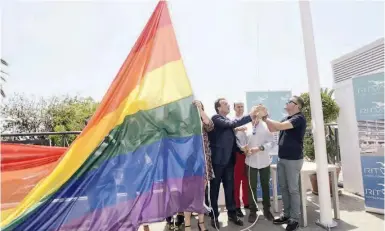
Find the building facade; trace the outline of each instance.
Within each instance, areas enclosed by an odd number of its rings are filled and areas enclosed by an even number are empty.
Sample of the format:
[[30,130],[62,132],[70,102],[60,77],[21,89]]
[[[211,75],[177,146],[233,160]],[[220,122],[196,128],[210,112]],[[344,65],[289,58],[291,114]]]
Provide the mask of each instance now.
[[[384,37],[373,42],[332,61],[331,63],[334,80],[335,97],[337,102],[340,107],[340,115],[338,121],[341,159],[344,183],[344,188],[348,191],[362,195],[364,194],[363,180],[361,168],[361,154],[377,152],[384,149],[384,120],[367,120],[357,121],[353,84],[353,79],[357,77],[384,72]],[[378,105],[378,110],[384,110],[384,105]],[[385,84],[380,82],[379,84]]]

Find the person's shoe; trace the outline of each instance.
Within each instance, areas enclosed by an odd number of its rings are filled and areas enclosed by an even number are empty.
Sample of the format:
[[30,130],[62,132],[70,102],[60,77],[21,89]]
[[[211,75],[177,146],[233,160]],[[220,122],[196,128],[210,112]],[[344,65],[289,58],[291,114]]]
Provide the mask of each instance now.
[[282,225],[283,224],[288,223],[289,219],[289,218],[282,215],[280,217],[273,220],[273,223],[278,225]]
[[264,216],[267,220],[272,221],[274,220],[274,217],[271,212],[270,209],[264,209],[264,213],[263,211]]
[[211,226],[216,229],[220,229],[220,222],[219,224],[218,218],[212,218],[211,221]]
[[248,219],[249,224],[250,223],[254,223],[257,218],[256,212],[250,212]]
[[184,216],[182,215],[177,215],[175,222],[175,227],[174,225],[175,230],[181,230],[182,226],[184,223]]
[[[208,231],[208,229],[206,229],[204,225],[204,220],[203,222],[199,222],[198,220],[198,227],[199,231]],[[202,228],[203,225],[204,228]]]
[[243,222],[238,216],[234,215],[232,216],[228,216],[229,221],[233,222],[234,224],[239,226],[243,226]]
[[174,224],[174,222],[173,217],[167,217],[166,220],[167,224],[167,228],[170,230],[174,230],[175,229]]
[[299,223],[295,221],[290,220],[288,223],[287,228],[286,226],[286,231],[294,231],[298,229],[299,227]]
[[236,215],[239,217],[244,217],[244,215],[241,209],[239,208],[237,208],[236,211]]

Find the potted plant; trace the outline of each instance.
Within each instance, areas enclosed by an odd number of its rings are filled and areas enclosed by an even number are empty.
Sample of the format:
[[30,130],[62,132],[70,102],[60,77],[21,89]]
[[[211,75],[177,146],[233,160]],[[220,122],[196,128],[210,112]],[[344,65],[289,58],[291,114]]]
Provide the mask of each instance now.
[[[337,131],[337,129],[333,129],[331,125],[327,125],[325,126],[326,130],[326,146],[328,163],[331,164],[337,165],[337,176],[338,176],[341,170],[339,163],[338,156],[339,158],[339,150],[336,131]],[[315,159],[314,143],[313,137],[310,131],[308,131],[305,137],[304,146],[304,150],[305,156],[307,160],[314,161]],[[318,175],[314,174],[310,176],[310,178],[312,186],[312,190],[313,194],[318,195],[318,187],[317,176]],[[331,177],[329,173],[330,186],[330,190],[332,189],[331,186]]]
[[[322,102],[323,114],[325,126],[327,157],[329,164],[337,164],[337,176],[341,169],[338,162],[339,150],[338,142],[338,138],[336,133],[337,129],[332,126],[327,124],[335,122],[338,117],[339,113],[339,107],[333,97],[334,90],[330,90],[326,88],[321,90],[321,98]],[[302,110],[307,120],[308,125],[308,129],[305,135],[304,142],[304,155],[306,160],[311,161],[315,161],[314,141],[311,132],[311,116],[310,99],[308,93],[304,93],[300,95],[304,100],[304,106]],[[315,173],[310,178],[312,186],[312,190],[314,194],[318,194],[318,190],[317,177]]]

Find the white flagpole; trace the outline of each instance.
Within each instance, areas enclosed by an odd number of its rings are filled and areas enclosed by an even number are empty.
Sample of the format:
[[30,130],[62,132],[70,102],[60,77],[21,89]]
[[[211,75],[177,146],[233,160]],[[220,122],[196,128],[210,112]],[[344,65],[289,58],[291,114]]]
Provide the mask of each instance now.
[[323,116],[321,96],[320,95],[320,84],[317,60],[314,39],[311,13],[309,1],[299,0],[300,11],[305,55],[307,70],[310,100],[312,120],[312,131],[314,139],[315,153],[315,157],[317,168],[317,176],[319,197],[320,213],[320,218],[319,225],[328,228],[335,226],[332,215],[330,191],[327,156],[325,136]]

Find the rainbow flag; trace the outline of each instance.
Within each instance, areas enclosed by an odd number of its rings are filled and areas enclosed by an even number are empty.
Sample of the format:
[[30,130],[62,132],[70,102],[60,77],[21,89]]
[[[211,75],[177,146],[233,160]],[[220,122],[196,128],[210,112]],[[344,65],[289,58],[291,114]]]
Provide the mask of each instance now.
[[1,229],[7,231],[48,231],[52,230],[105,231],[137,230],[140,224],[161,221],[177,212],[184,211],[204,212],[204,175],[205,171],[202,134],[200,117],[197,110],[192,104],[193,94],[178,47],[166,2],[160,1],[144,29],[102,101],[101,105],[84,130],[68,150],[55,169],[34,188],[22,201],[19,205],[11,210],[2,212]]

